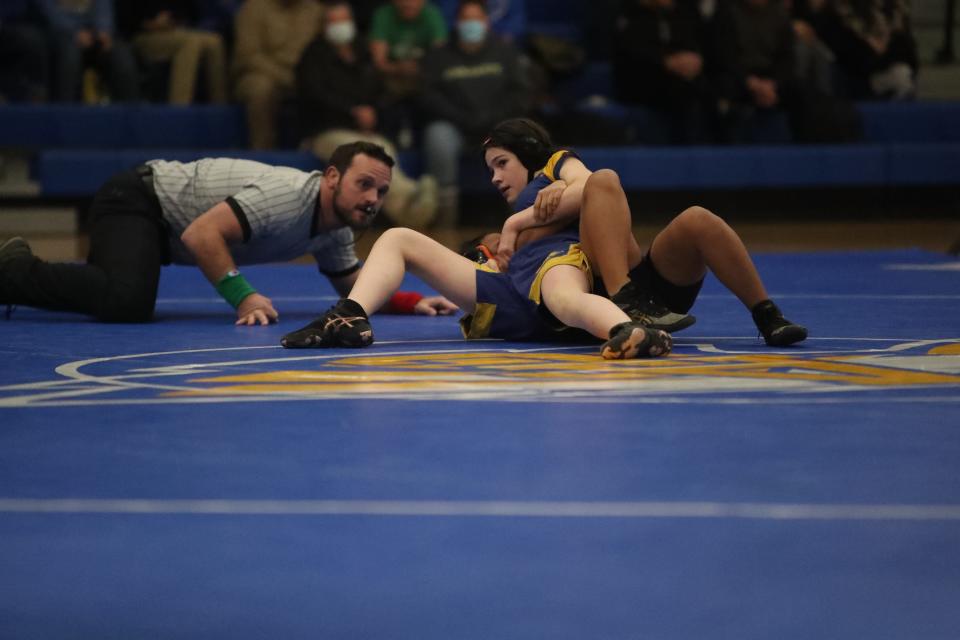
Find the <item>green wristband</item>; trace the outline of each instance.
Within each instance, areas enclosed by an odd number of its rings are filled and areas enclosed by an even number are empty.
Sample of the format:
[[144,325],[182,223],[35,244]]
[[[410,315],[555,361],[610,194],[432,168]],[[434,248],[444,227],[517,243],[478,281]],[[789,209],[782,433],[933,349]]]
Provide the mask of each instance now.
[[248,296],[257,292],[245,279],[238,271],[231,271],[220,280],[216,285],[216,290],[232,307],[237,308],[242,301]]

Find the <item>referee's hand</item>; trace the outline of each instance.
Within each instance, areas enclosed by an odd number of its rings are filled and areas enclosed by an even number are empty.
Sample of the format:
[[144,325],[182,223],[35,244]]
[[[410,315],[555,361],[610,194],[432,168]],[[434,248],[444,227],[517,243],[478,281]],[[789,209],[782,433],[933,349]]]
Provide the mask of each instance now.
[[274,308],[270,299],[258,293],[253,293],[243,299],[237,309],[237,318],[236,325],[266,325],[278,321],[279,315]]

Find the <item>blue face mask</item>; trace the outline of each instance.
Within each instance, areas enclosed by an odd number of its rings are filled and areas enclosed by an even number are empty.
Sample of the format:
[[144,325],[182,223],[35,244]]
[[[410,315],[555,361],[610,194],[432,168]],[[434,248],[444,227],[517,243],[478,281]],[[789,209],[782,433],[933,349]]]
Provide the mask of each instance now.
[[484,41],[487,29],[485,22],[481,20],[469,19],[467,20],[462,20],[457,23],[457,30],[460,41],[466,44],[478,44]]

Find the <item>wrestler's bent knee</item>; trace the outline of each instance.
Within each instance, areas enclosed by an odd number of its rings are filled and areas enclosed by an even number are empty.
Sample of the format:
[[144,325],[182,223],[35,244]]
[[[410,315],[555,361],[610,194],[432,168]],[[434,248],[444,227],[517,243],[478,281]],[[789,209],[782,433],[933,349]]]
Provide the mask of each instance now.
[[610,169],[601,169],[594,172],[588,177],[584,188],[591,190],[621,190],[622,188],[618,174],[614,171]]

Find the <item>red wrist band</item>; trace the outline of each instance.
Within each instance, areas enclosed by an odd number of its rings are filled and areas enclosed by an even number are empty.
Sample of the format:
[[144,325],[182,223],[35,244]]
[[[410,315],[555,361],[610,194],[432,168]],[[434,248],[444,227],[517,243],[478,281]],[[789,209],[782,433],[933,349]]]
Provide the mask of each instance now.
[[388,313],[403,314],[412,314],[416,305],[424,296],[416,292],[408,292],[398,291],[390,298],[386,307],[384,310]]

